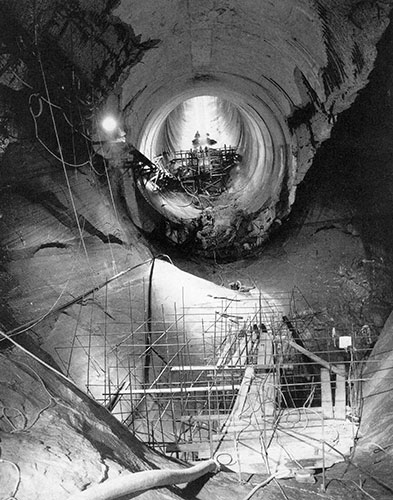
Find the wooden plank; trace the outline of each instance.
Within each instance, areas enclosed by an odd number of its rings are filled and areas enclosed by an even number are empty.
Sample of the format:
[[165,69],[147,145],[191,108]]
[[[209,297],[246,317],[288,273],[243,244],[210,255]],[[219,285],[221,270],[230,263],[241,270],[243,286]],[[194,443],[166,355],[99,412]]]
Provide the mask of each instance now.
[[[221,366],[215,365],[184,365],[182,366],[174,366],[170,367],[170,371],[175,372],[182,371],[213,371],[220,370],[218,371],[227,370],[235,370],[239,371],[245,368],[244,366],[222,365]],[[272,364],[258,364],[260,363],[252,365],[255,370],[272,370],[273,366]],[[280,364],[280,369],[293,369],[294,365],[292,364]]]
[[[294,424],[294,428],[303,428],[306,426],[321,425],[321,420],[323,415],[321,407],[313,407],[311,412],[306,409],[283,409],[278,419],[266,416],[263,414],[253,415],[252,421],[254,428],[259,425],[261,429],[274,429],[278,426],[276,424],[285,426],[290,423]],[[184,415],[176,420],[190,424],[200,422],[218,421],[218,423],[224,423],[228,420],[229,414],[215,414],[190,415]],[[244,427],[244,421],[238,421],[233,423],[232,421],[231,428],[239,428]]]
[[287,339],[287,343],[300,352],[305,355],[318,364],[330,371],[339,375],[342,375],[342,372],[335,366],[326,361],[315,354],[302,347],[295,342]]
[[336,380],[335,402],[334,409],[334,417],[337,419],[341,419],[345,420],[346,416],[346,372],[345,365],[337,365],[337,369],[341,371],[342,375],[338,375],[337,373]]
[[206,452],[210,451],[210,446],[208,441],[203,442],[183,443],[168,443],[166,447],[166,453],[175,452]]
[[237,396],[232,410],[228,417],[227,421],[224,425],[222,431],[223,433],[227,432],[231,432],[231,427],[232,423],[236,423],[243,410],[246,400],[252,381],[254,377],[254,370],[252,366],[248,366],[245,371],[243,379]]
[[246,368],[244,375],[237,397],[231,413],[234,419],[238,418],[243,411],[246,400],[252,381],[254,377],[254,370],[252,366]]
[[325,418],[333,418],[333,408],[332,393],[330,375],[330,371],[325,368],[321,368],[321,398],[322,408],[323,414]]
[[[166,394],[190,393],[197,392],[224,391],[232,391],[238,389],[242,386],[239,384],[229,384],[227,385],[198,386],[189,387],[157,388],[135,389],[129,390],[125,392],[122,391],[118,394],[131,396],[135,395]],[[104,395],[108,395],[106,392]]]
[[245,337],[240,339],[238,346],[235,352],[232,357],[231,362],[230,364],[233,365],[237,366],[242,365],[246,365],[247,361],[247,344],[248,340],[246,336]]
[[260,409],[263,415],[274,415],[275,407],[274,403],[276,399],[275,378],[273,371],[274,367],[273,348],[272,342],[267,332],[262,332],[258,347],[257,362],[260,366],[262,363],[271,364],[271,371],[264,376],[258,375],[258,381],[254,385],[256,386],[254,392],[256,391],[255,397],[258,397],[264,407]]
[[221,365],[225,364],[227,358],[230,350],[231,350],[233,344],[233,340],[232,338],[231,340],[229,336],[227,336],[224,341],[223,349],[217,361],[217,368]]
[[171,372],[200,371],[211,371],[236,370],[240,371],[242,368],[238,366],[234,366],[230,365],[231,366],[224,365],[220,366],[214,365],[186,365],[182,366],[172,366],[170,369]]

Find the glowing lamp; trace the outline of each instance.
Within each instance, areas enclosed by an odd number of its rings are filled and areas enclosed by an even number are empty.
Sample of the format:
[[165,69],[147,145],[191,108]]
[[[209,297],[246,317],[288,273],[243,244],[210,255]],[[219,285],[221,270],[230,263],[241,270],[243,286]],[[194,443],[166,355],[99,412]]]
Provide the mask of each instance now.
[[104,118],[101,123],[102,128],[107,132],[113,132],[117,129],[118,125],[118,123],[115,118],[111,116],[108,116]]

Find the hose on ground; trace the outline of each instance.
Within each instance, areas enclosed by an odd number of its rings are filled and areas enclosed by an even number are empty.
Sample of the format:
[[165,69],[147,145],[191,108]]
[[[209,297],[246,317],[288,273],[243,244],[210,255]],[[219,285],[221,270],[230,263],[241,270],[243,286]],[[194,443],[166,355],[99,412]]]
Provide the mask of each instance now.
[[154,488],[186,483],[193,481],[208,473],[213,473],[218,472],[219,467],[215,461],[211,459],[185,469],[162,469],[152,470],[123,474],[118,477],[90,487],[83,491],[74,494],[67,499],[70,500],[116,500],[130,494],[145,491]]

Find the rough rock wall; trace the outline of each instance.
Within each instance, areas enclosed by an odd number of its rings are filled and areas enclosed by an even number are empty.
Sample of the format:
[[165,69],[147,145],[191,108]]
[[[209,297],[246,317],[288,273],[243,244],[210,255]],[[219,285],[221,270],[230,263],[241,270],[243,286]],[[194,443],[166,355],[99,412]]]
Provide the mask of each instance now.
[[63,57],[68,60],[67,65],[78,70],[80,78],[91,86],[95,93],[106,93],[121,81],[132,66],[141,61],[145,52],[157,44],[158,40],[142,40],[142,35],[136,35],[133,29],[112,16],[113,1],[102,0],[95,2],[87,0],[73,0],[65,2],[48,0],[41,0],[34,2],[27,0],[19,1],[17,7],[12,0],[2,0],[1,5],[4,12],[14,19],[16,24],[24,30],[28,38],[23,42],[37,45],[36,50],[40,50],[42,59],[46,60],[53,54],[60,50]]
[[386,322],[384,327],[370,357],[367,362],[362,374],[364,381],[362,395],[363,396],[362,423],[360,430],[361,443],[365,446],[372,444],[383,446],[390,442],[389,436],[391,435],[393,425],[391,418],[393,401],[392,397],[391,378],[393,373],[392,362],[392,339],[393,315],[391,314]]
[[[74,387],[24,354],[16,351],[1,354],[0,375],[2,381],[0,392],[2,416],[0,420],[1,453],[0,468],[0,488],[2,495],[23,500],[37,500],[47,498],[65,500],[72,494],[98,483],[118,477],[121,473],[160,468],[178,469],[184,466],[151,451],[139,441],[108,412]],[[244,495],[245,487],[223,474],[218,480],[213,478],[198,496],[201,500],[213,497],[219,499],[234,499]],[[161,488],[140,494],[140,498],[152,499],[161,498],[184,498],[179,488]],[[28,348],[34,350],[42,358],[44,354],[30,344]]]
[[14,312],[7,320],[8,327],[32,319],[96,286],[120,271],[150,258],[150,253],[140,235],[133,233],[124,222],[125,215],[121,210],[121,205],[113,205],[109,184],[100,181],[107,176],[98,177],[90,168],[63,170],[60,163],[54,160],[39,146],[24,144],[23,146],[13,145],[9,147],[2,164],[3,192],[1,199],[1,237],[3,264],[3,306]]
[[[83,101],[84,124],[92,131],[100,111],[102,96],[112,92],[108,101],[118,112],[123,110],[128,140],[137,144],[150,126],[148,121],[175,98],[206,92],[232,95],[235,103],[249,106],[266,124],[272,144],[267,146],[268,154],[250,155],[250,162],[258,165],[244,165],[237,190],[226,193],[209,207],[195,210],[188,221],[177,222],[185,202],[166,203],[165,199],[146,209],[146,201],[131,199],[131,205],[138,207],[132,215],[134,224],[151,233],[158,233],[176,243],[197,249],[208,255],[241,254],[262,244],[275,224],[287,216],[295,199],[296,189],[308,170],[318,147],[329,136],[338,114],[350,106],[360,89],[365,86],[376,55],[376,44],[387,25],[392,2],[388,0],[378,2],[325,0],[283,4],[228,1],[221,5],[208,1],[195,5],[176,2],[161,4],[124,0],[120,3],[75,1],[64,4],[56,2],[24,2],[21,17],[15,12],[13,2],[3,1],[4,9],[23,32],[23,49],[29,55],[21,65],[18,50],[6,50],[3,59],[3,82],[20,90],[23,78],[30,77],[36,85],[40,81],[41,63],[49,79],[51,63],[55,66],[60,54],[67,59],[57,94],[67,98],[77,92]],[[129,190],[120,177],[121,189],[128,194]],[[260,174],[261,170],[272,171],[275,177]],[[18,47],[17,39],[8,33],[14,43],[7,46]],[[268,109],[274,118],[267,118]]]
[[368,1],[350,2],[332,1],[316,1],[316,12],[320,20],[323,37],[324,51],[324,63],[318,72],[323,91],[322,98],[304,75],[295,74],[304,102],[300,108],[294,111],[288,119],[288,123],[295,133],[294,153],[297,157],[298,172],[296,176],[296,185],[302,180],[311,164],[318,145],[328,138],[338,115],[353,103],[359,91],[367,84],[369,74],[372,69],[376,55],[376,44],[389,22],[388,16],[391,8],[391,2],[372,2]]
[[363,367],[363,371],[355,374],[355,385],[357,376],[363,381],[362,388],[362,416],[353,460],[369,474],[373,476],[384,485],[387,498],[393,494],[393,478],[389,472],[393,466],[392,445],[392,432],[393,426],[392,419],[393,399],[392,388],[393,366],[392,346],[393,316],[391,313],[370,356]]
[[[107,2],[87,2],[84,10],[78,2],[68,2],[66,6],[56,2],[22,2],[17,5],[4,0],[1,22],[0,93],[1,230],[2,282],[2,325],[8,329],[35,318],[104,281],[119,271],[150,258],[150,252],[140,233],[131,226],[116,183],[112,182],[110,167],[95,151],[89,136],[94,106],[121,75],[141,58],[148,47],[128,28],[109,14]],[[107,62],[118,48],[120,57],[111,64]]]

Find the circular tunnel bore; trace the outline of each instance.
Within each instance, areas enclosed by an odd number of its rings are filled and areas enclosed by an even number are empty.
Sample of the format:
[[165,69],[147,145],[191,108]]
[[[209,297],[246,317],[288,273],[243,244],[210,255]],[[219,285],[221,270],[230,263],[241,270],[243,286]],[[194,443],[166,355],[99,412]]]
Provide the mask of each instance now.
[[139,185],[146,200],[165,221],[165,237],[177,244],[193,242],[203,250],[234,245],[234,239],[240,240],[242,245],[251,237],[252,246],[262,243],[267,230],[277,215],[276,210],[285,177],[286,140],[280,118],[260,99],[248,99],[233,93],[225,93],[225,97],[212,94],[190,95],[186,94],[168,101],[148,117],[139,136],[137,146],[140,151],[156,165],[157,169]]
[[[146,132],[141,144],[141,151],[148,157],[152,159],[159,169],[157,174],[151,177],[151,182],[146,184],[150,200],[159,211],[172,221],[198,218],[202,209],[214,204],[220,195],[229,191],[234,181],[244,167],[242,162],[244,151],[250,150],[245,141],[250,137],[247,126],[239,109],[229,101],[212,95],[203,95],[187,99],[179,103],[168,113],[162,113],[152,125],[146,128]],[[264,140],[259,143],[264,147]]]
[[[171,111],[165,120],[159,132],[159,136],[154,148],[166,151],[172,151],[205,148],[220,149],[227,147],[240,148],[244,137],[244,130],[242,118],[238,108],[229,101],[216,96],[204,95],[191,98],[182,102]],[[194,140],[197,134],[198,140]]]

